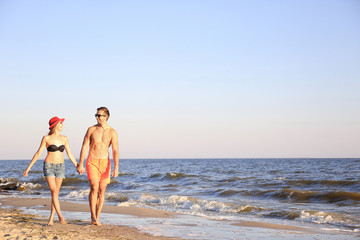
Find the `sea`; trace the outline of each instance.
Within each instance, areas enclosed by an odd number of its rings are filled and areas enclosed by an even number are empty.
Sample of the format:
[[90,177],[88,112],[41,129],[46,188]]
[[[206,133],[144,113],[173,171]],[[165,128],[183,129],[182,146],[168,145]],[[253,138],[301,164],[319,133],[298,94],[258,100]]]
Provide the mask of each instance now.
[[[154,235],[165,235],[187,239],[241,239],[239,235],[241,227],[233,225],[240,221],[252,221],[281,224],[322,230],[342,237],[332,239],[360,239],[360,159],[352,158],[333,158],[329,159],[311,158],[269,159],[260,159],[120,159],[120,176],[112,179],[107,189],[105,204],[117,206],[136,206],[179,213],[182,222],[174,223],[175,219],[167,220],[147,220],[142,222],[130,217],[122,219],[108,214],[101,214],[101,220],[113,224],[127,224]],[[27,178],[21,175],[31,160],[0,160],[0,197],[4,198],[8,197],[31,198],[51,198],[49,189],[43,175],[43,160],[38,160],[32,168]],[[86,174],[79,175],[70,160],[65,160],[66,172],[59,198],[66,201],[88,203],[89,185]],[[299,235],[297,239],[313,239],[306,235]],[[89,219],[88,213],[84,218]],[[258,236],[254,233],[254,239]]]

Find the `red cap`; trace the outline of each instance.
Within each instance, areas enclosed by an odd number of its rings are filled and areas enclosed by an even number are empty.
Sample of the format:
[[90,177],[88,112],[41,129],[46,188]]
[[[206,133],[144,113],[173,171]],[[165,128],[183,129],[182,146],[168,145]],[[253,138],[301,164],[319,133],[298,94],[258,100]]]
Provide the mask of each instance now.
[[51,130],[55,125],[56,127],[57,123],[62,122],[66,119],[64,118],[61,119],[55,116],[56,117],[51,118],[49,121],[49,127],[50,125],[49,129]]

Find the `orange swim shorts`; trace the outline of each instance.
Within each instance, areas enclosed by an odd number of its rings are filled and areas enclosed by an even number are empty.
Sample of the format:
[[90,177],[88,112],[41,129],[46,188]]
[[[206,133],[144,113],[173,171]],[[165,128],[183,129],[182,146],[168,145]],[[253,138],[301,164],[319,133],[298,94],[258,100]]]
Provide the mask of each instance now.
[[109,184],[110,182],[110,170],[111,168],[110,159],[103,159],[93,158],[89,156],[88,157],[86,163],[86,168],[89,181],[91,179],[98,179],[100,183],[105,183]]

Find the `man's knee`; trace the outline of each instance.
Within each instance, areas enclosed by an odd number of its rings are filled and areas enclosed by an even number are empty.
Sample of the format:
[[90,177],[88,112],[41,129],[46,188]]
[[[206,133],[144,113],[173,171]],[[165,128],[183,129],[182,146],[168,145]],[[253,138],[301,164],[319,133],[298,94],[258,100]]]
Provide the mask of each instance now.
[[96,193],[99,189],[99,183],[96,181],[91,181],[90,184],[90,190],[92,191],[96,191]]
[[108,184],[104,184],[100,183],[98,192],[100,193],[98,194],[103,194],[101,195],[105,194],[106,189],[107,185]]

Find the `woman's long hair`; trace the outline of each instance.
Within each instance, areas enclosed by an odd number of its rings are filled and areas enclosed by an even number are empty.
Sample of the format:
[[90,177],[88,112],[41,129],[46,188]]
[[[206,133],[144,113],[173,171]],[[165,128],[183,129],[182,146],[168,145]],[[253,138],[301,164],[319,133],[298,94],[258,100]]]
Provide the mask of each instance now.
[[58,123],[52,128],[51,128],[48,134],[49,135],[53,134],[55,131],[56,126],[60,123]]

